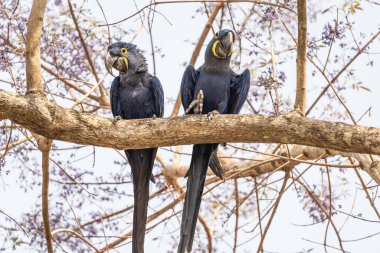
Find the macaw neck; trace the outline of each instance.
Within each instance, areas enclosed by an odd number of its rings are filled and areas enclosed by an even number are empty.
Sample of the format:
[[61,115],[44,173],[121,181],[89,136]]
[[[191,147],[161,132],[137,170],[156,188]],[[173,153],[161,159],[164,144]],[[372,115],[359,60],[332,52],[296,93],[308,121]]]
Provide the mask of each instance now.
[[142,80],[146,77],[147,73],[147,72],[137,72],[130,70],[126,71],[128,72],[120,72],[120,83],[124,86],[130,85],[131,86],[135,86],[144,81]]
[[222,60],[215,57],[213,58],[215,59],[205,59],[205,62],[203,66],[206,71],[217,72],[228,72],[230,68],[230,60],[228,59],[224,59]]
[[206,49],[205,60],[204,66],[205,70],[211,71],[214,72],[224,72],[229,71],[230,67],[230,62],[231,58],[230,56],[225,59],[221,59],[214,56],[211,51]]

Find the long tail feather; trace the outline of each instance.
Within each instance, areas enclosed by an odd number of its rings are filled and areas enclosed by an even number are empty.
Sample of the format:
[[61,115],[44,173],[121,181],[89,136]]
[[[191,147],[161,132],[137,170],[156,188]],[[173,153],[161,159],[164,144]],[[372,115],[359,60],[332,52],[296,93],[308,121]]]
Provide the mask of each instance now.
[[151,178],[154,159],[156,155],[157,149],[144,149],[142,150],[126,150],[125,152],[128,158],[131,167],[132,173],[134,192],[134,205],[133,222],[132,245],[132,253],[144,253],[144,245],[146,224],[148,204],[149,198],[149,182]]
[[181,225],[181,237],[177,253],[184,253],[187,248],[187,252],[191,252],[194,236],[196,225],[200,207],[202,194],[203,194],[204,185],[208,167],[210,156],[212,152],[216,145],[212,144],[206,144],[208,145],[201,144],[203,145],[194,145],[193,150],[189,173],[189,177],[187,183],[187,189],[184,206]]

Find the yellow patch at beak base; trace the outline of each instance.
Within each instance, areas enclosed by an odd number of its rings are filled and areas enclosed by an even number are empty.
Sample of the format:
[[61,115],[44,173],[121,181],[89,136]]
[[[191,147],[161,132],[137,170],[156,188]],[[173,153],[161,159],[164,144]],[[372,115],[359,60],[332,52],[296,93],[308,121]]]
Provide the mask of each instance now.
[[123,59],[126,65],[126,70],[128,70],[129,66],[128,59],[126,57],[122,56],[121,58]]
[[214,56],[220,59],[224,59],[230,56],[232,53],[232,47],[231,49],[227,56],[227,57],[222,57],[217,54],[216,50],[217,46],[220,42],[219,40],[216,40],[213,45],[212,47],[212,51]]
[[216,40],[213,45],[212,47],[212,51],[215,57],[219,58],[223,58],[221,57],[216,53],[216,49],[217,45],[221,42],[218,40]]

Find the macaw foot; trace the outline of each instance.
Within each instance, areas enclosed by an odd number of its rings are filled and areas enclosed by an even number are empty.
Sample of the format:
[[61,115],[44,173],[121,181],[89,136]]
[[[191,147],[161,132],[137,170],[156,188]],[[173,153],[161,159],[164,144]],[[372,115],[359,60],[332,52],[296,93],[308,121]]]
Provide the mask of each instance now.
[[197,99],[193,100],[190,104],[188,108],[186,109],[185,114],[185,115],[188,114],[194,107],[194,114],[202,114],[203,108],[203,104],[204,98],[203,91],[201,90],[198,92]]
[[153,114],[152,119],[156,119],[157,118],[156,114]]
[[112,121],[113,124],[116,124],[117,121],[122,119],[121,116],[115,116]]
[[218,112],[220,111],[214,110],[210,112],[207,114],[207,117],[210,122],[211,121],[215,115],[221,114]]

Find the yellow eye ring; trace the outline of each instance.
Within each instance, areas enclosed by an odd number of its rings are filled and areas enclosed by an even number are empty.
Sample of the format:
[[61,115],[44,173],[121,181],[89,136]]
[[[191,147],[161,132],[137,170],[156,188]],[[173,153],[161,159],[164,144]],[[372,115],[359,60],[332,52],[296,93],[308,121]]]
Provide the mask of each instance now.
[[218,38],[219,34],[219,32],[216,32],[215,34],[215,38]]
[[123,55],[127,54],[128,50],[125,48],[121,48],[121,54]]

